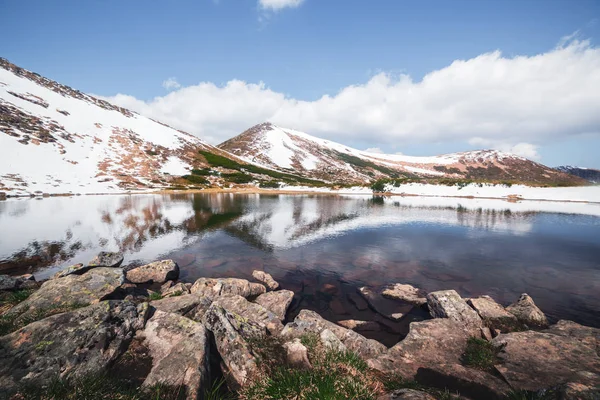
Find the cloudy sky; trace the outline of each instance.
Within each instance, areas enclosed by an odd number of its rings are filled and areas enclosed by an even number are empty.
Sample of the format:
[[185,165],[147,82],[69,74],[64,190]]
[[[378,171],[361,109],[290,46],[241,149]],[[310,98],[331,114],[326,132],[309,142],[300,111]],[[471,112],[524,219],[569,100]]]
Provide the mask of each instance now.
[[411,1],[407,0],[267,0],[92,1],[64,0],[58,2],[23,0],[0,2],[0,55],[19,65],[86,92],[100,96],[194,134],[215,145],[258,123],[268,121],[362,149],[414,155],[427,155],[483,148],[494,148],[523,155],[552,166],[570,164],[600,168],[600,0]]

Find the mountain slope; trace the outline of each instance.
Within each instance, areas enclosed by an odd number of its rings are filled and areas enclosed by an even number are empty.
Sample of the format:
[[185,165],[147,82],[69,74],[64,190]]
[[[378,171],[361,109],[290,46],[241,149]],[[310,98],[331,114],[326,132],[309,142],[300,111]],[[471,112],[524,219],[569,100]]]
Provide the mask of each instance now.
[[429,179],[454,178],[480,180],[502,180],[535,184],[552,184],[573,185],[584,184],[583,180],[571,176],[518,156],[493,150],[474,151],[430,157],[416,157],[365,152],[337,143],[312,136],[302,132],[279,127],[270,123],[264,123],[253,127],[234,138],[222,143],[218,147],[251,162],[278,169],[297,173],[313,178],[339,182],[368,182],[375,179],[404,177]]
[[174,176],[185,175],[190,169],[206,167],[208,163],[197,151],[204,151],[235,159],[235,157],[204,142],[196,137],[107,102],[85,94],[12,64],[0,57],[0,190],[12,194],[21,194],[39,192],[50,193],[82,193],[115,192],[127,190],[169,186]]
[[586,180],[594,184],[600,184],[600,170],[580,167],[568,166],[558,166],[556,170],[576,176]]

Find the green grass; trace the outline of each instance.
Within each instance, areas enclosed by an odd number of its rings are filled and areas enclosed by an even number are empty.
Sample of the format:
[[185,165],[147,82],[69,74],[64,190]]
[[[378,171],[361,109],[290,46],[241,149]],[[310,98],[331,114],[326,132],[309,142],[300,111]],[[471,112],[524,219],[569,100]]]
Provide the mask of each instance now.
[[472,337],[468,339],[466,349],[462,356],[462,363],[466,366],[486,371],[491,370],[498,361],[497,353],[500,351],[489,342],[483,339]]
[[14,332],[23,327],[33,322],[35,322],[53,315],[76,310],[80,308],[86,307],[90,304],[84,303],[70,303],[68,304],[64,304],[54,305],[49,307],[36,310],[35,311],[25,315],[7,314],[0,316],[0,336],[2,336]]
[[15,305],[27,299],[35,290],[29,289],[20,290],[9,292],[5,292],[0,295],[0,306],[9,305]]
[[192,169],[191,173],[193,174],[191,175],[207,176],[212,175],[212,171],[209,169]]
[[185,175],[181,177],[189,182],[196,184],[206,185],[209,184],[209,181],[201,176],[197,175]]
[[273,181],[264,181],[259,183],[259,187],[262,188],[279,188],[280,186],[279,182]]
[[156,292],[152,292],[149,297],[149,301],[160,300],[163,298],[161,294]]

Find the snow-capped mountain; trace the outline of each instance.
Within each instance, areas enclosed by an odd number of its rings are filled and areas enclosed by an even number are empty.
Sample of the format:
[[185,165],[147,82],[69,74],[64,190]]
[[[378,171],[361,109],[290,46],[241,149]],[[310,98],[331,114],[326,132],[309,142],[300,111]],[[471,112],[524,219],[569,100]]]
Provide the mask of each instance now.
[[572,166],[560,166],[555,169],[562,172],[577,176],[586,180],[594,184],[600,184],[600,170],[588,168]]
[[199,150],[231,156],[191,135],[86,94],[21,68],[0,57],[0,192],[19,194],[39,192],[48,193],[102,193],[167,186],[172,177],[186,174],[191,168],[204,166],[202,158],[197,156]]
[[269,167],[293,172],[313,178],[337,182],[368,182],[374,179],[391,177],[448,178],[457,178],[499,180],[540,184],[558,183],[573,184],[583,183],[578,179],[522,157],[494,150],[482,150],[428,157],[416,157],[365,152],[332,141],[321,139],[299,131],[283,128],[270,123],[263,123],[253,127],[233,138],[217,146],[243,159]]

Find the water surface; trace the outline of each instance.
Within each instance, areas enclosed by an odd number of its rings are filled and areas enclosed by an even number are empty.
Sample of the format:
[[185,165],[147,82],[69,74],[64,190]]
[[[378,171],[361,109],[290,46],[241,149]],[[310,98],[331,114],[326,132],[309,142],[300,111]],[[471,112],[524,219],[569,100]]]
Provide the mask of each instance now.
[[[180,264],[183,280],[192,281],[200,277],[228,276],[250,278],[253,269],[264,269],[285,287],[297,293],[291,314],[302,308],[310,308],[333,320],[352,318],[374,319],[372,311],[358,311],[348,299],[362,285],[379,286],[394,282],[409,283],[427,290],[455,289],[464,297],[488,294],[503,304],[510,304],[523,292],[528,292],[551,319],[570,319],[587,325],[600,326],[600,204],[526,202],[510,203],[498,200],[456,199],[409,197],[372,198],[368,196],[184,194],[176,195],[92,196],[34,199],[13,199],[0,202],[0,273],[18,274],[32,272],[40,279],[47,278],[60,269],[77,262],[87,262],[100,250],[125,252],[125,264],[140,264],[162,258],[173,258]],[[416,311],[407,321],[384,329],[404,333],[408,321],[424,317]]]

